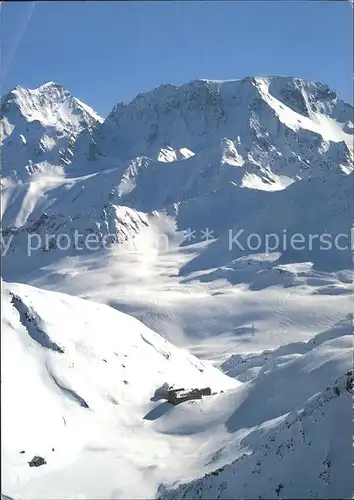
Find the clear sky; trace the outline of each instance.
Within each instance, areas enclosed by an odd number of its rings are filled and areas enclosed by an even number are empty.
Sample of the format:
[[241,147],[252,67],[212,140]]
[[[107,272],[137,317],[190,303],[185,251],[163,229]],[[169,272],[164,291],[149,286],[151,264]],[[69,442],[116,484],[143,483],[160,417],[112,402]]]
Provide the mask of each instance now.
[[164,83],[180,84],[197,78],[228,79],[271,74],[296,76],[326,83],[348,101],[352,102],[352,20],[353,10],[348,2],[311,0],[303,1],[198,1],[165,1],[156,2],[59,2],[3,2],[1,8],[1,31],[2,57],[1,72],[2,94],[17,85],[35,88],[47,81],[58,82],[105,117],[117,101],[130,101],[137,93],[146,91]]

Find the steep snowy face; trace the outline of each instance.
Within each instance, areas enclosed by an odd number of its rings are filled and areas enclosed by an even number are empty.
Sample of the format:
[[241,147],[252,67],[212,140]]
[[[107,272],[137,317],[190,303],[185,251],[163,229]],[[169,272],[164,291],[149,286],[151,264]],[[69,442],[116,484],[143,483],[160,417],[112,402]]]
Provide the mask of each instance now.
[[344,131],[347,133],[353,133],[353,107],[339,99],[338,95],[326,85],[320,82],[311,82],[297,78],[280,78],[272,77],[267,79],[263,79],[263,83],[268,84],[268,91],[270,95],[287,105],[292,110],[301,115],[311,118],[314,113],[320,113],[329,117],[344,125]]
[[1,141],[3,176],[11,175],[22,178],[36,171],[46,170],[50,166],[61,167],[71,162],[76,137],[82,130],[91,128],[103,121],[91,108],[74,97],[63,87],[53,82],[49,82],[36,89],[28,89],[18,86],[2,98],[1,105]]
[[337,130],[327,131],[323,126],[322,135],[324,140],[341,141],[349,134],[354,110],[342,101],[324,85],[291,78],[273,77],[264,77],[222,82],[199,80],[180,86],[165,85],[145,94],[140,94],[129,104],[118,104],[113,110],[97,132],[97,139],[102,152],[106,155],[129,158],[142,155],[156,157],[163,148],[169,147],[175,149],[187,148],[197,154],[216,141],[226,138],[237,144],[242,155],[247,160],[247,154],[258,148],[265,151],[274,148],[281,154],[285,154],[286,146],[294,146],[291,142],[292,137],[283,144],[283,135],[300,129],[321,133],[315,118],[322,115],[338,123]]
[[58,130],[67,128],[73,131],[78,131],[84,127],[103,121],[92,109],[71,95],[67,90],[57,83],[52,82],[48,82],[36,89],[27,89],[19,86],[9,92],[2,101],[2,113],[9,113],[8,119],[12,118],[15,122],[16,118],[21,120],[25,119],[29,122],[37,120],[44,126],[51,126],[57,128]]
[[[348,174],[352,169],[353,149],[353,108],[342,101],[324,85],[294,78],[276,77],[257,77],[234,81],[221,81],[197,80],[181,86],[163,85],[150,92],[140,94],[129,104],[118,103],[101,126],[91,131],[85,130],[77,140],[75,159],[71,169],[77,172],[93,169],[100,170],[134,158],[143,156],[187,170],[196,168],[202,178],[188,179],[196,189],[190,193],[183,192],[185,197],[208,193],[230,181],[243,186],[266,190],[278,190],[299,179],[326,175],[329,170],[339,167]],[[170,171],[162,171],[162,183],[172,185],[169,179]],[[178,201],[178,194],[169,193],[169,198]],[[147,175],[156,176],[151,168]],[[182,164],[189,160],[188,167]]]
[[[225,82],[198,80],[181,86],[165,85],[144,94],[140,94],[129,104],[118,104],[104,122],[93,110],[71,95],[61,86],[50,82],[34,90],[17,87],[2,100],[1,120],[3,176],[11,175],[23,179],[36,172],[65,171],[80,175],[111,168],[144,156],[161,164],[133,176],[136,188],[148,177],[151,184],[158,182],[156,193],[166,192],[166,204],[224,188],[230,181],[242,186],[266,190],[278,190],[299,179],[326,175],[328,171],[338,167],[348,174],[352,169],[353,108],[342,101],[324,85],[294,78],[276,77],[261,77]],[[162,199],[150,204],[149,210],[159,209]],[[166,162],[173,168],[164,170]],[[179,188],[172,186],[175,181]]]

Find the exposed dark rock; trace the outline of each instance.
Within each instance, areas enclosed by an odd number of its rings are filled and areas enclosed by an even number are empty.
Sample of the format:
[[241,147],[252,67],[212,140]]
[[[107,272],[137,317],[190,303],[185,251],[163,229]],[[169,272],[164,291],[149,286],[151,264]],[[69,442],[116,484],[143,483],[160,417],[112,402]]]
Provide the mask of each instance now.
[[346,389],[348,392],[352,392],[353,390],[354,384],[353,373],[352,371],[348,371],[346,374]]
[[285,487],[281,484],[279,484],[277,488],[275,490],[277,497],[279,497],[281,490]]
[[34,456],[30,462],[28,462],[29,466],[32,467],[38,467],[47,463],[45,459],[42,457],[38,456]]

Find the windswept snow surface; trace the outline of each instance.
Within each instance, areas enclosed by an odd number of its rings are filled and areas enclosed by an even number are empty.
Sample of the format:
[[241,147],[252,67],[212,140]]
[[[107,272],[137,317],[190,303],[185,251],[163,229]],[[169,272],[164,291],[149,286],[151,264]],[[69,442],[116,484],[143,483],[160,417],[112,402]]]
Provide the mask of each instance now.
[[[130,103],[116,105],[105,120],[60,85],[50,82],[34,90],[17,87],[1,99],[2,221],[3,333],[3,398],[5,435],[3,481],[3,493],[16,500],[71,498],[182,498],[350,498],[351,407],[348,380],[351,358],[353,272],[351,251],[353,203],[353,109],[325,85],[296,78],[269,76],[226,81],[198,80],[180,86],[166,85],[138,96]],[[165,382],[177,385],[211,385],[217,395],[173,407],[159,400],[154,391]],[[242,229],[241,246],[255,233],[261,238],[261,245],[247,244],[242,250],[232,238]],[[281,238],[300,233],[305,240],[304,248],[293,248]],[[27,462],[36,454],[44,456],[48,464],[31,469]],[[264,238],[274,233],[281,243],[267,249]],[[74,239],[77,233],[99,242],[93,246]],[[331,245],[324,249],[318,234],[329,234]]]

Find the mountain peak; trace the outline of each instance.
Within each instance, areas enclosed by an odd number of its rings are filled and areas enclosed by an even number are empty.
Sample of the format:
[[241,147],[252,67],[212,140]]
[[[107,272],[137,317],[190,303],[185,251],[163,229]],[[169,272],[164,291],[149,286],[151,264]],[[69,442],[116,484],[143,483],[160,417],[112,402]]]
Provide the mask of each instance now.
[[49,82],[46,82],[39,87],[38,86],[38,91],[39,89],[56,88],[62,88],[64,87],[60,84],[56,82],[52,81],[47,81]]
[[22,176],[21,165],[27,166],[32,169],[31,165],[46,162],[51,165],[63,165],[69,163],[73,155],[75,141],[78,135],[85,129],[89,129],[103,120],[94,110],[76,98],[60,84],[52,81],[48,81],[36,89],[30,89],[19,85],[6,94],[1,101],[2,126],[1,131],[1,143],[4,155],[7,159],[5,171],[16,171]]
[[35,95],[41,93],[55,90],[65,94],[70,95],[70,93],[60,84],[52,81],[48,81],[38,87],[34,88],[29,88],[22,85],[18,85],[13,88],[4,95],[2,101],[6,101],[15,97],[18,97],[22,95]]
[[36,88],[32,89],[19,85],[12,89],[1,99],[2,113],[9,118],[10,116],[20,115],[30,122],[36,120],[45,125],[56,126],[65,122],[78,121],[79,114],[85,121],[94,122],[102,122],[102,118],[91,108],[75,97],[59,83],[52,81],[48,81]]

